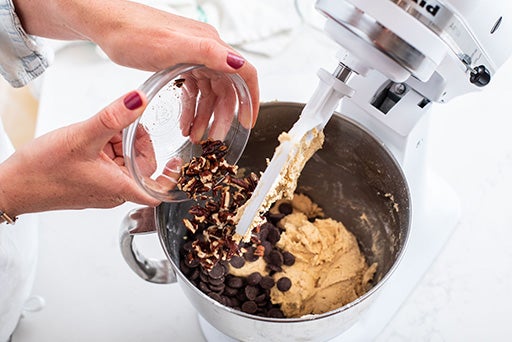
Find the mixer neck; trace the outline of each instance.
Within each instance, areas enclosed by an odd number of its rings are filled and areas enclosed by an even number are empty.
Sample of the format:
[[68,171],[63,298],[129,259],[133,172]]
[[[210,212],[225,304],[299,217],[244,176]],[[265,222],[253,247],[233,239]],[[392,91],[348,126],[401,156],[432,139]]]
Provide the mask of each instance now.
[[340,62],[334,72],[333,71],[333,76],[337,78],[339,80],[345,83],[348,82],[351,77],[353,73],[353,70],[349,67],[344,64],[345,63]]

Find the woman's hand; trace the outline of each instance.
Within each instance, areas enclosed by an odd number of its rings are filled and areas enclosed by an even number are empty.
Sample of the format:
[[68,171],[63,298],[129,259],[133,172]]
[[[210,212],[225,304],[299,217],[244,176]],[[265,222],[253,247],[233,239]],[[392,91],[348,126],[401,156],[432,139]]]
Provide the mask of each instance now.
[[[34,140],[17,151],[0,166],[0,208],[11,215],[15,215],[59,209],[110,208],[129,201],[152,206],[159,205],[158,201],[141,190],[129,174],[124,162],[121,145],[121,130],[133,122],[144,110],[147,100],[144,94],[134,91],[119,99],[88,120],[53,131]],[[147,161],[148,173],[154,172],[154,156],[150,142],[136,146],[140,157]]]
[[259,106],[259,93],[256,69],[228,45],[220,39],[218,32],[210,25],[176,15],[134,2],[119,0],[92,0],[88,1],[78,0],[57,0],[49,2],[45,0],[14,0],[16,10],[22,21],[24,27],[30,34],[59,39],[88,39],[98,44],[113,61],[121,65],[149,71],[157,71],[181,63],[202,64],[212,69],[228,73],[239,73],[248,85],[251,94],[253,107],[253,124],[255,124]]

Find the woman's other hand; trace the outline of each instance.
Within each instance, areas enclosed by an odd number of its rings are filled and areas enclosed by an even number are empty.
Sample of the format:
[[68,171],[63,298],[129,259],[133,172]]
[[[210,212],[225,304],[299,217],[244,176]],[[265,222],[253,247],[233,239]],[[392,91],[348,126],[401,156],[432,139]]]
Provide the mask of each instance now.
[[[128,201],[154,206],[160,203],[140,189],[130,175],[124,162],[121,144],[121,131],[139,117],[147,104],[146,96],[136,90],[112,103],[96,115],[85,121],[52,131],[36,139],[19,149],[0,166],[0,204],[2,209],[12,215],[60,209],[105,208],[114,207]],[[148,173],[153,172],[154,160],[152,147],[150,143],[143,146],[137,146],[140,158],[147,159]]]

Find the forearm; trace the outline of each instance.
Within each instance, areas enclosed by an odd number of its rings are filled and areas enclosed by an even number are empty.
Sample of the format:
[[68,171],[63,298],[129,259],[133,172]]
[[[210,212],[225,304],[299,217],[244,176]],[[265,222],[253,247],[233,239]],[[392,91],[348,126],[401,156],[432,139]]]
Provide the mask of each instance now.
[[17,15],[20,19],[25,30],[29,34],[42,37],[64,40],[84,39],[94,41],[103,34],[104,34],[115,25],[115,17],[121,13],[125,5],[133,5],[130,2],[121,0],[111,0],[109,1],[99,0],[13,0]]

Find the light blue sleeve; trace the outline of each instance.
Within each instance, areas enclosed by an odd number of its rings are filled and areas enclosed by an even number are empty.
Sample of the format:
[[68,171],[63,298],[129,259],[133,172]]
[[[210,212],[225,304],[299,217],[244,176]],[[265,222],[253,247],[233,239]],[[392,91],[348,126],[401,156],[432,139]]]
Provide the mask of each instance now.
[[28,35],[24,30],[16,13],[12,0],[0,0],[0,72],[5,79],[14,87],[21,87],[42,74],[49,65],[49,59],[51,55],[51,51],[46,49],[38,38]]

